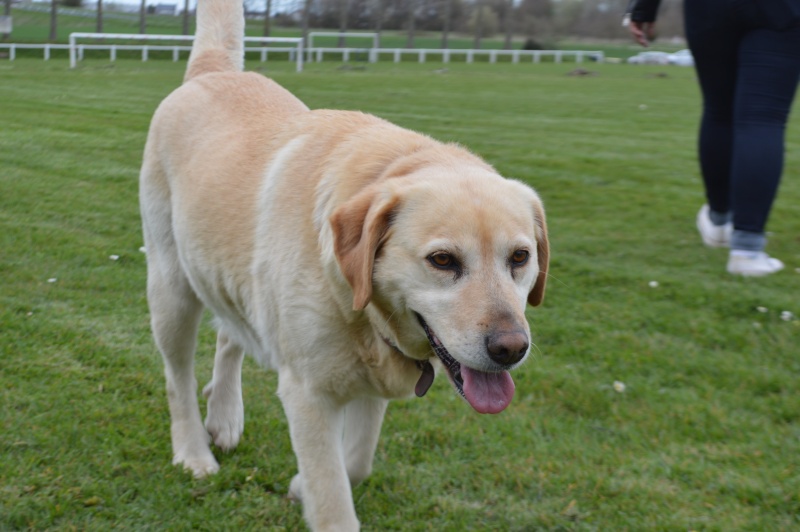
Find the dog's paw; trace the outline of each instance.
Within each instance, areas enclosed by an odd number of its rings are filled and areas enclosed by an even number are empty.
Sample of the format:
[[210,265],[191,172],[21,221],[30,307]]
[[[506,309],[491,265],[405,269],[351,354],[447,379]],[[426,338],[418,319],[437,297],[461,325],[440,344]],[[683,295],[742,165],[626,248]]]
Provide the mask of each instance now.
[[244,407],[240,391],[225,389],[218,386],[212,381],[204,388],[203,393],[208,400],[207,407],[207,417],[205,421],[205,426],[215,445],[224,451],[233,450],[238,444],[244,428]]
[[302,503],[302,480],[299,474],[298,474],[293,477],[291,483],[290,481],[289,491],[287,495],[289,499],[293,502],[298,503]]
[[219,469],[219,465],[208,447],[204,449],[195,449],[191,451],[187,448],[176,453],[173,459],[173,465],[182,465],[184,469],[191,472],[195,478],[200,478],[217,473]]

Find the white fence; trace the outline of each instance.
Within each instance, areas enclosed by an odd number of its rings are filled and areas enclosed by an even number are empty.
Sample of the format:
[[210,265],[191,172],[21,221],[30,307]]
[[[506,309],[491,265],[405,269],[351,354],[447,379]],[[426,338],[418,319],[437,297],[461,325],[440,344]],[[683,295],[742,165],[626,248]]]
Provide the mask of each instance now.
[[308,62],[322,62],[325,55],[339,56],[343,62],[348,62],[355,56],[373,63],[388,58],[396,63],[402,62],[406,56],[420,63],[437,60],[443,63],[449,63],[455,59],[468,63],[472,63],[483,58],[486,62],[495,63],[502,58],[506,58],[514,64],[523,61],[538,63],[545,61],[559,63],[567,61],[581,63],[585,60],[604,62],[604,53],[600,51],[537,50],[509,50],[449,49],[404,49],[368,48],[327,48],[317,47],[308,49]]
[[[601,62],[605,61],[603,51],[533,50],[414,49],[360,48],[331,48],[315,47],[306,49],[308,62],[321,62],[327,58],[337,58],[343,62],[360,61],[374,62],[389,60],[397,63],[405,61],[449,63],[453,61],[472,63],[479,61],[491,63],[502,61],[514,63],[528,62],[532,63],[549,62],[559,63],[566,62],[582,63],[587,60]],[[182,52],[186,54],[191,50],[191,45],[109,44],[84,44],[75,42],[71,45],[63,44],[30,44],[0,43],[0,50],[8,50],[8,58],[12,60],[16,59],[16,51],[23,49],[43,49],[43,59],[50,60],[52,50],[69,50],[72,66],[84,58],[86,50],[108,50],[111,62],[116,60],[118,51],[140,51],[142,61],[148,61],[150,51],[163,51],[172,52],[172,61],[179,61]],[[246,47],[245,52],[250,58],[254,54],[258,54],[262,62],[267,61],[270,53],[281,53],[283,57],[288,53],[289,60],[296,62],[298,72],[303,70],[303,54],[301,39],[289,39],[248,37],[246,41],[263,42],[268,41],[296,45],[281,47]],[[191,40],[193,36],[165,36],[173,40]],[[132,35],[125,38],[132,39],[139,36]],[[109,38],[112,34],[99,34]]]
[[[71,68],[75,68],[78,58],[83,59],[83,49],[104,49],[109,46],[112,62],[116,59],[116,50],[135,50],[141,48],[143,61],[147,61],[149,50],[173,50],[173,61],[177,61],[181,50],[191,50],[190,46],[169,45],[165,46],[151,45],[118,45],[114,44],[104,45],[79,45],[77,41],[81,39],[162,41],[191,41],[195,40],[195,35],[180,35],[119,34],[107,33],[82,33],[76,32],[69,35],[70,64]],[[255,37],[244,37],[245,43],[250,42],[288,44],[293,45],[288,49],[293,50],[296,62],[296,70],[301,73],[303,65],[303,38]],[[266,48],[262,46],[262,61],[266,61]]]

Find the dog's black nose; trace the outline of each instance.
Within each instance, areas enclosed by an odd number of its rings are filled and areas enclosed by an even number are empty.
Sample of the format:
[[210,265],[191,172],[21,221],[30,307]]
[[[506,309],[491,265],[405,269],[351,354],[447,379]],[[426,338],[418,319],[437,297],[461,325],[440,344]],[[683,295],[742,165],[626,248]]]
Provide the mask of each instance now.
[[524,332],[518,331],[504,331],[491,334],[486,337],[486,344],[489,357],[494,361],[501,365],[508,366],[515,364],[521,360],[527,352],[529,346],[527,336]]

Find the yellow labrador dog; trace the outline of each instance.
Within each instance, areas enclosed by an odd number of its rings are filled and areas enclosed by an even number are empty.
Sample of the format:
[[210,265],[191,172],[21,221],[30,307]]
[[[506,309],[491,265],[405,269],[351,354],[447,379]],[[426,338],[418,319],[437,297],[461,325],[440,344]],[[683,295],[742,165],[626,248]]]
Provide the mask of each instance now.
[[[200,477],[218,471],[209,443],[227,451],[237,446],[245,425],[240,372],[245,351],[279,374],[278,395],[286,412],[299,472],[290,485],[290,496],[303,502],[306,519],[313,530],[358,530],[350,487],[369,475],[387,400],[425,394],[434,379],[434,365],[446,373],[454,389],[479,413],[500,413],[512,399],[515,387],[508,371],[525,361],[531,342],[525,307],[542,303],[549,255],[544,211],[538,195],[526,185],[500,177],[490,165],[461,147],[442,143],[361,112],[311,110],[279,85],[255,73],[243,73],[243,10],[241,0],[199,0],[196,38],[183,85],[165,99],[154,115],[146,146],[139,187],[148,267],[148,297],[154,336],[165,363],[174,461]],[[212,379],[203,391],[207,399],[207,418],[201,421],[193,361],[202,308],[212,310],[219,331]]]

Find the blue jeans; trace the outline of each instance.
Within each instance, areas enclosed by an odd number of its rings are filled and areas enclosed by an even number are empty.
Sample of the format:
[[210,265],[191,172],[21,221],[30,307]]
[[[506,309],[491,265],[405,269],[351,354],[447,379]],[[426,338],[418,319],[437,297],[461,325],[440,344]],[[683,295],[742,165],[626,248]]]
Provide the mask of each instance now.
[[765,244],[763,234],[783,170],[785,126],[800,77],[800,27],[789,19],[763,9],[764,4],[783,3],[784,9],[800,11],[800,0],[684,0],[684,11],[687,39],[694,58],[704,103],[699,138],[699,159],[709,207],[716,213],[731,213],[735,231],[731,247],[759,251]]

